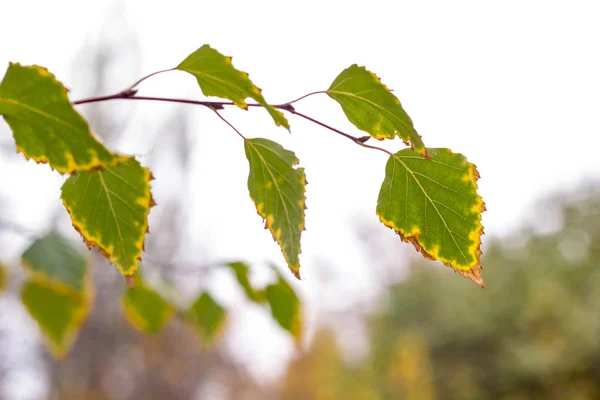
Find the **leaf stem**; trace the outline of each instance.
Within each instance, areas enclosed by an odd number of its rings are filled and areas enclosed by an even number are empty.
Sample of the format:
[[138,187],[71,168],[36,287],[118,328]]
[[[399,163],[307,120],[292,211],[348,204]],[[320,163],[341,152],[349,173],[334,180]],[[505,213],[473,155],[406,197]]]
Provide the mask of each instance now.
[[322,94],[327,92],[325,91],[315,91],[302,96],[296,99],[289,102],[284,103],[286,104],[290,104],[290,105],[299,101],[310,96],[317,94]]
[[228,121],[215,109],[211,107],[208,108],[210,108],[214,111],[217,116],[228,125],[245,141],[246,141],[246,139],[244,135],[242,135],[240,131],[236,128]]
[[332,131],[354,142],[360,142],[362,138],[357,138],[353,136],[341,131],[326,124],[313,118],[299,112],[292,108],[287,108],[280,106],[276,106],[274,107],[279,108],[305,119],[323,127]]
[[147,79],[158,74],[160,74],[166,72],[172,71],[175,69],[173,68],[169,69],[157,71],[145,76],[141,78],[137,81],[124,90],[123,89],[122,93],[126,93],[131,92],[140,84]]

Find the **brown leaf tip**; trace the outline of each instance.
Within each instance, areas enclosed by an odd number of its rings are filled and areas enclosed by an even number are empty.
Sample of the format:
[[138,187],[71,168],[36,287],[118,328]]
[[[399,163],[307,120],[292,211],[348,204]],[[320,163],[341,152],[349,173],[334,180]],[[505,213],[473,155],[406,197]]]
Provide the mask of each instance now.
[[482,268],[480,264],[475,265],[470,271],[456,271],[460,274],[466,278],[470,279],[481,286],[481,288],[485,288],[485,285],[480,272]]
[[135,279],[134,275],[124,275],[127,286],[131,289],[135,288],[134,287]]
[[[447,262],[442,263],[447,266],[464,277],[468,278],[472,280],[483,288],[485,288],[485,285],[481,276],[480,270],[481,272],[482,267],[479,261],[482,252],[478,246],[476,253],[478,263],[468,271],[463,271],[453,268],[451,264]],[[416,251],[421,253],[425,258],[434,261],[438,260],[427,252],[419,243],[419,235],[415,234],[410,236],[406,236],[399,232],[394,230],[400,237],[402,241],[406,243],[411,243],[415,247]]]
[[302,278],[301,278],[299,269],[297,270],[292,270],[292,273],[298,280],[302,280]]

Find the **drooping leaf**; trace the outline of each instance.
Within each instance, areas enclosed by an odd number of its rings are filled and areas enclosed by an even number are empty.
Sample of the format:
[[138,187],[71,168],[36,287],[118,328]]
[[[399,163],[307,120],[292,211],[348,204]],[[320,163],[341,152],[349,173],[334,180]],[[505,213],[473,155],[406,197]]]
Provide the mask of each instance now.
[[157,333],[166,324],[175,313],[175,309],[158,293],[153,289],[145,284],[145,283],[137,273],[136,275],[134,288],[126,290],[122,299],[123,303],[124,313],[127,319],[134,327],[143,332],[150,333]]
[[476,193],[479,175],[474,164],[469,163],[463,155],[454,153],[447,149],[427,149],[431,159],[424,158],[410,149],[403,150],[390,157],[386,166],[386,173],[378,199],[377,213],[382,223],[396,231],[403,241],[412,243],[425,257],[434,260],[439,260],[462,275],[469,278],[484,287],[481,276],[480,251],[481,236],[484,230],[481,224],[481,214],[486,208],[480,196]]
[[1,262],[0,265],[0,293],[8,286],[8,282],[9,278],[8,277],[8,273],[6,268]]
[[242,262],[231,262],[226,264],[226,266],[232,269],[236,277],[237,281],[244,291],[249,299],[259,304],[262,301],[261,292],[254,289],[250,282],[249,277],[249,268],[247,264]]
[[234,102],[239,107],[245,109],[247,108],[246,98],[251,98],[264,107],[269,113],[275,122],[277,126],[282,126],[289,130],[289,124],[282,112],[268,105],[262,94],[260,89],[253,84],[247,73],[238,70],[233,66],[231,57],[224,56],[208,45],[204,45],[190,55],[175,68],[187,72],[195,76],[202,91],[207,96],[215,96],[228,99]]
[[32,280],[27,282],[23,287],[21,297],[23,303],[44,334],[44,338],[52,353],[58,358],[64,357],[69,351],[75,338],[88,314],[90,306],[83,298],[67,295],[39,281]]
[[374,138],[379,140],[386,139],[392,139],[397,136],[406,142],[410,142],[414,150],[423,156],[427,153],[420,136],[416,131],[410,118],[404,110],[399,100],[380,80],[376,75],[365,68],[354,64],[337,76],[326,93],[340,104],[347,118],[358,128],[368,133]]
[[258,212],[265,220],[265,227],[270,230],[275,240],[280,246],[289,267],[296,277],[300,279],[300,272],[299,255],[301,251],[300,242],[301,234],[304,229],[305,193],[306,178],[303,168],[294,168],[298,161],[294,153],[285,149],[277,143],[266,139],[245,139],[245,151],[250,167],[248,182],[249,193],[256,206]]
[[73,225],[83,237],[89,248],[96,247],[126,276],[132,276],[137,269],[144,245],[144,237],[148,229],[148,216],[150,208],[154,205],[150,190],[151,172],[143,167],[133,158],[129,158],[127,161],[98,171],[82,172],[72,176],[63,184],[61,197],[66,208],[69,212]]
[[302,337],[302,315],[300,302],[294,290],[284,278],[278,274],[277,282],[266,287],[266,298],[270,306],[271,312],[273,317],[278,324],[298,340]]
[[50,234],[35,241],[22,255],[22,263],[28,270],[31,274],[40,276],[44,281],[50,282],[56,285],[65,286],[79,293],[83,293],[85,290],[87,269],[87,261],[85,257],[78,249],[74,247],[71,241],[57,234]]
[[226,321],[226,310],[219,304],[207,293],[202,293],[186,313],[186,319],[198,333],[204,343],[209,344],[213,343],[215,339],[219,336],[223,329]]
[[94,138],[87,123],[69,102],[66,88],[50,73],[44,68],[37,66],[23,66],[11,62],[0,86],[0,112],[12,130],[18,151],[39,163],[48,163],[51,167],[61,173],[73,173],[77,171],[91,170],[104,166],[116,164],[126,158],[111,153]]
[[22,263],[29,276],[22,289],[21,295],[22,301],[29,313],[37,323],[50,350],[58,358],[64,357],[68,352],[90,310],[93,297],[93,290],[90,278],[87,260],[72,242],[55,234],[51,234],[35,241],[22,255]]

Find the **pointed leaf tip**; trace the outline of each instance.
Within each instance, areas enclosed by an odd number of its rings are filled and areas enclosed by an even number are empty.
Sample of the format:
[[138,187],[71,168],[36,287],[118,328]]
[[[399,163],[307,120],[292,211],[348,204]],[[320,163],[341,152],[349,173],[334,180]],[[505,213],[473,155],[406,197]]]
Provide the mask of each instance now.
[[150,171],[139,164],[132,156],[127,161],[100,171],[82,172],[67,179],[61,189],[63,203],[70,215],[73,225],[82,236],[88,247],[96,247],[124,275],[133,275],[137,269],[144,245],[144,240],[148,225],[148,216],[152,202],[150,190]]
[[21,299],[28,312],[38,325],[43,334],[44,341],[53,355],[60,359],[66,356],[90,311],[94,293],[89,271],[88,260],[69,240],[55,234],[51,234],[36,240],[23,254],[21,260],[28,277],[21,291]]
[[125,157],[111,153],[93,136],[86,121],[72,106],[67,96],[67,89],[47,69],[37,66],[24,66],[11,62],[0,85],[0,112],[12,130],[18,152],[22,152],[27,159],[32,159],[39,163],[48,163],[51,168],[63,173],[92,170],[115,164],[125,159]]
[[135,290],[127,289],[123,294],[122,303],[124,315],[134,328],[146,333],[158,333],[175,314],[175,309],[155,290],[148,286],[144,280],[137,274],[134,276],[126,276],[126,280],[131,282],[130,288],[133,288],[135,281]]
[[135,275],[125,275],[125,280],[127,285],[129,289],[134,289],[135,285]]
[[251,98],[265,108],[271,116],[277,126],[284,126],[289,132],[290,126],[283,113],[268,104],[262,94],[262,90],[253,84],[247,73],[236,69],[232,64],[232,57],[225,56],[208,45],[204,45],[190,55],[175,68],[189,73],[196,78],[204,95],[225,98],[233,101],[235,105],[243,109],[247,109],[246,99]]
[[227,311],[207,293],[202,293],[186,313],[186,320],[196,331],[205,345],[209,345],[213,343],[223,331],[227,320]]
[[372,137],[379,140],[392,139],[397,136],[401,138],[406,145],[410,144],[414,151],[425,157],[427,152],[420,135],[416,131],[410,118],[403,108],[399,100],[380,80],[376,75],[364,68],[354,64],[338,75],[326,92],[329,96],[340,104],[348,120],[358,128],[368,133]]
[[297,295],[292,287],[274,265],[273,268],[276,272],[277,276],[277,281],[266,288],[265,293],[268,304],[269,303],[272,315],[274,319],[280,326],[291,334],[295,339],[297,344],[301,343],[304,328],[303,324],[302,305]]
[[478,174],[474,165],[468,162],[464,156],[454,153],[447,149],[428,149],[431,159],[424,158],[407,148],[390,157],[386,166],[386,175],[381,187],[377,207],[377,213],[381,222],[399,234],[402,241],[411,243],[426,258],[440,261],[462,275],[484,287],[481,271],[481,252],[480,247],[483,230],[481,223],[481,214],[485,209],[483,201],[477,193],[477,182]]
[[294,168],[298,161],[294,153],[285,149],[277,143],[266,139],[259,138],[245,140],[245,150],[250,168],[248,180],[248,187],[250,195],[256,206],[258,214],[265,220],[265,225],[281,248],[285,259],[291,271],[299,278],[301,245],[301,235],[305,227],[305,192],[306,180],[304,168]]

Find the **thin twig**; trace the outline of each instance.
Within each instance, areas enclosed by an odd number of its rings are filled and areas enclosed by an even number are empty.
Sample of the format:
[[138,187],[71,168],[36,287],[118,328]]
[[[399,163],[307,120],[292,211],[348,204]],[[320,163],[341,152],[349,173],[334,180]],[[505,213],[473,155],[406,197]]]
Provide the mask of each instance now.
[[172,69],[160,70],[145,76],[141,78],[133,84],[128,87],[127,89],[123,90],[123,93],[128,93],[134,90],[136,86],[137,86],[147,79],[158,74],[175,70],[173,67]]
[[[228,106],[235,106],[234,102],[220,101],[204,101],[175,98],[143,96],[137,96],[135,91],[128,92],[124,91],[116,94],[96,97],[74,101],[72,104],[76,105],[97,102],[112,100],[139,100],[156,101],[180,103],[199,105],[206,107],[212,110],[240,136],[245,140],[245,137],[230,123],[216,111],[221,110]],[[371,136],[355,137],[311,117],[299,112],[289,103],[272,105],[271,107],[283,110],[312,122],[344,137],[363,147],[374,149],[393,155],[394,154],[382,148],[375,146],[366,145],[365,143]],[[263,107],[263,105],[255,103],[248,103],[247,107]],[[314,92],[308,95],[316,94],[320,92]],[[302,99],[301,97],[294,102]]]
[[245,141],[246,139],[244,135],[242,135],[240,131],[236,128],[227,120],[215,109],[212,109],[218,117],[228,125]]
[[27,238],[36,238],[40,234],[16,222],[3,219],[0,219],[0,230],[7,230]]
[[325,91],[315,91],[302,96],[294,100],[284,103],[285,104],[290,104],[290,105],[299,101],[310,96],[317,94],[323,94],[327,92]]
[[76,105],[113,100],[137,100],[156,101],[180,103],[199,105],[215,109],[224,109],[224,105],[233,105],[233,102],[225,102],[203,101],[176,98],[156,97],[146,96],[128,95],[122,92],[116,94],[96,97],[74,101],[72,104]]
[[281,107],[278,107],[285,110],[293,114],[303,118],[321,126],[334,132],[354,142],[359,143],[360,139],[341,131],[326,124],[313,118],[299,112],[294,109],[290,109]]

